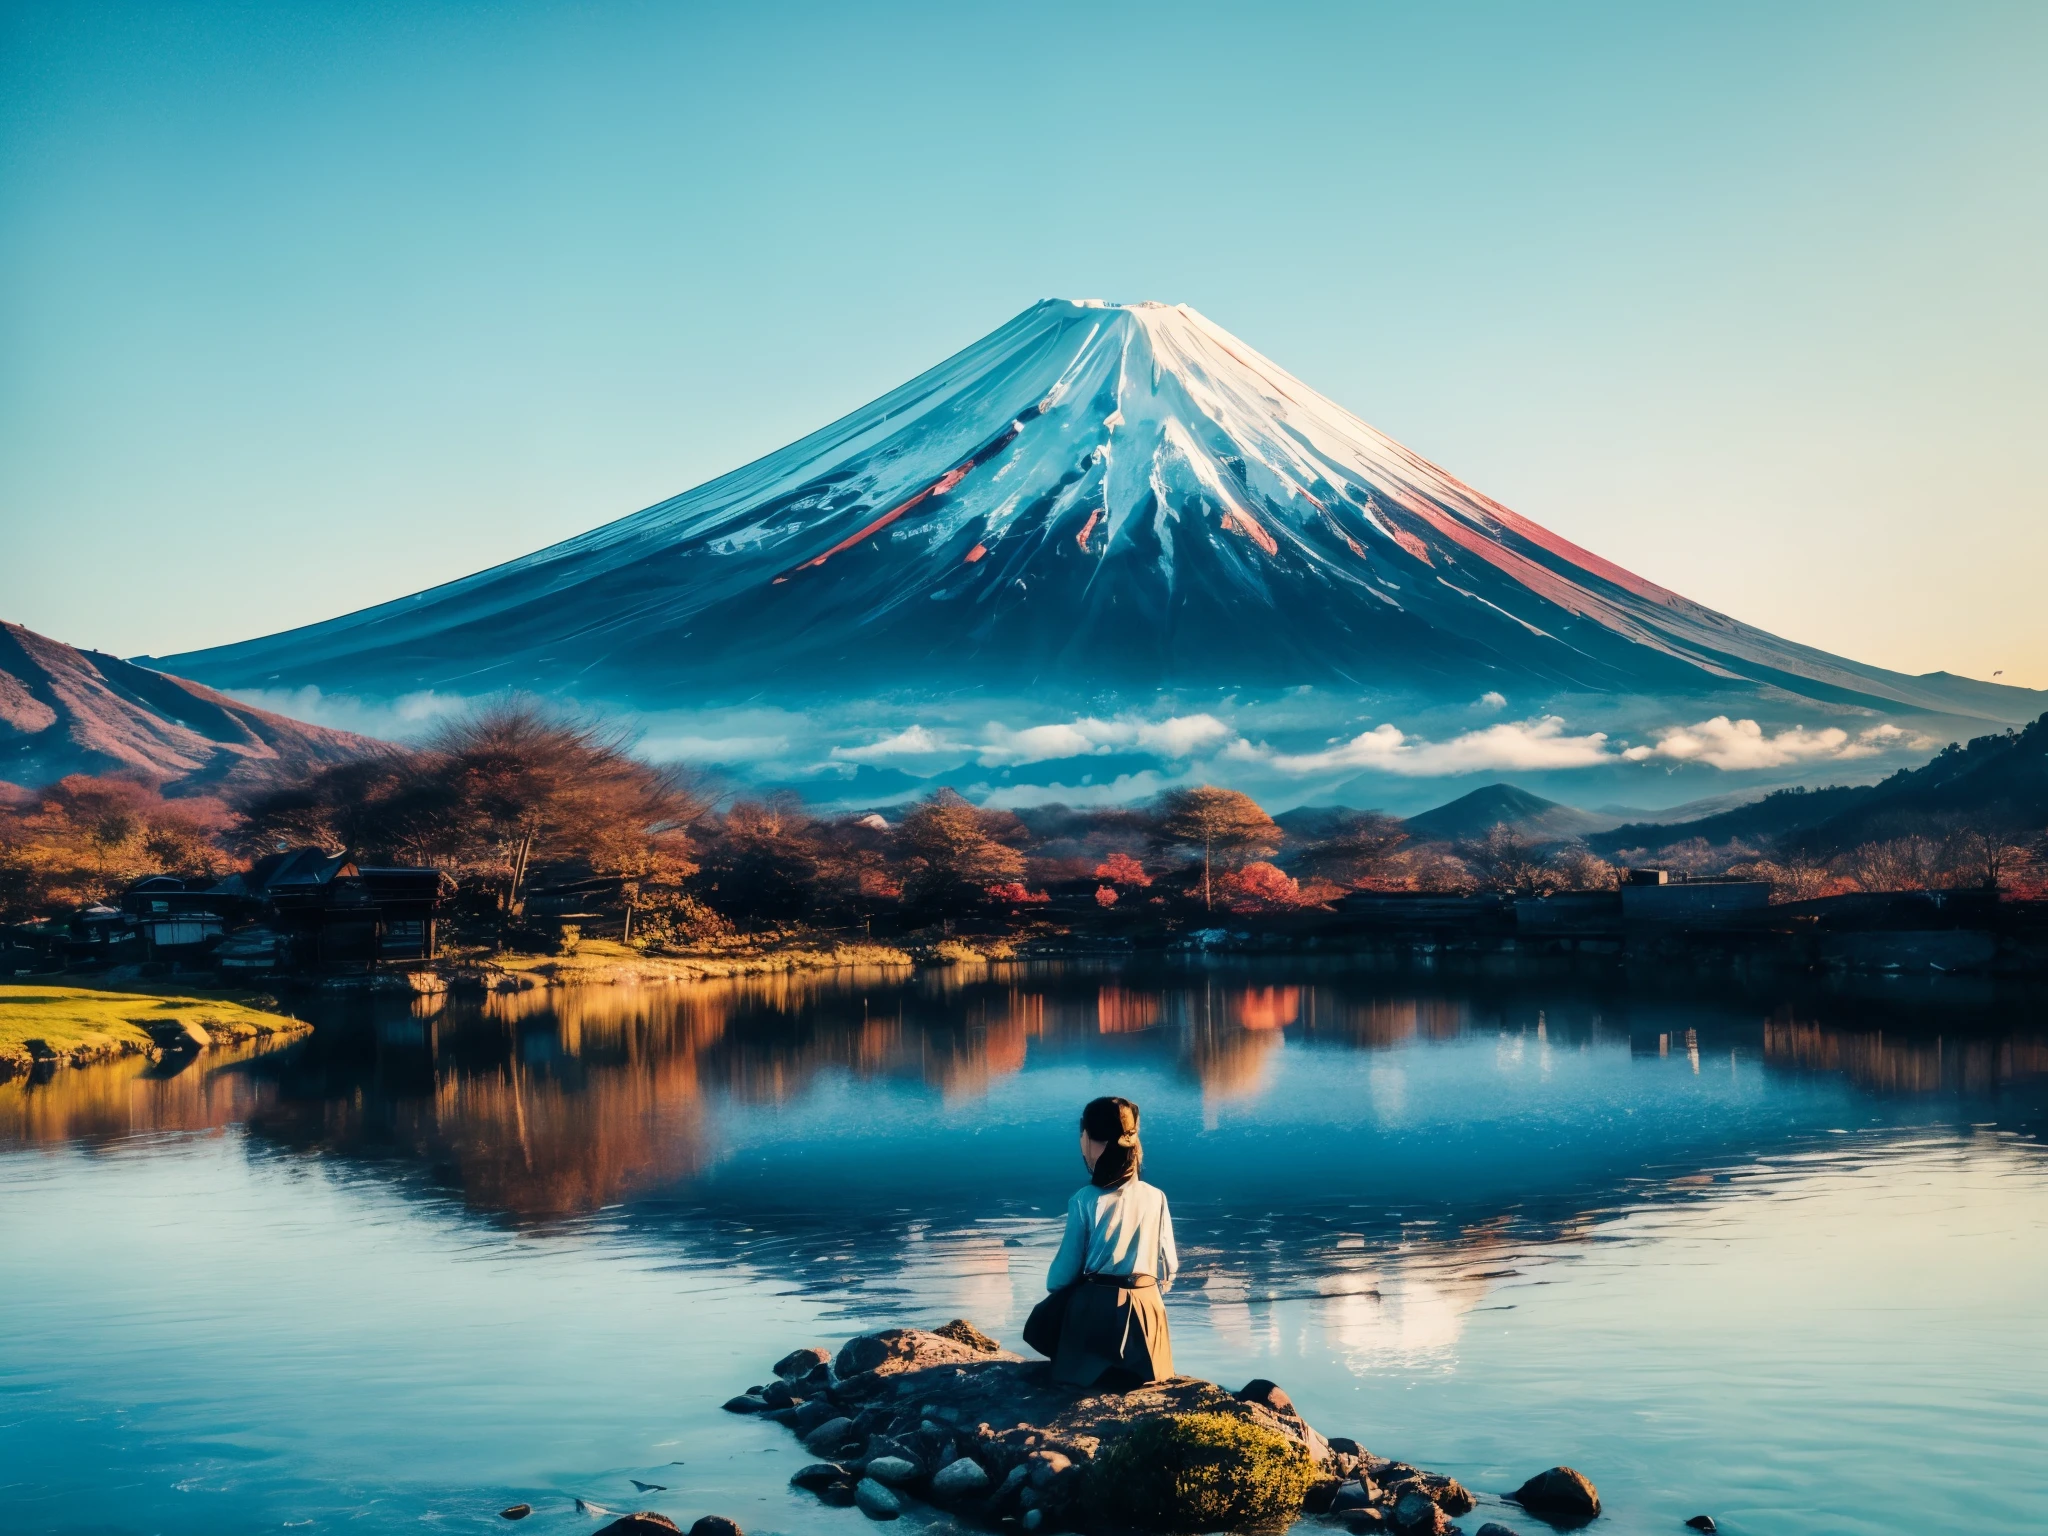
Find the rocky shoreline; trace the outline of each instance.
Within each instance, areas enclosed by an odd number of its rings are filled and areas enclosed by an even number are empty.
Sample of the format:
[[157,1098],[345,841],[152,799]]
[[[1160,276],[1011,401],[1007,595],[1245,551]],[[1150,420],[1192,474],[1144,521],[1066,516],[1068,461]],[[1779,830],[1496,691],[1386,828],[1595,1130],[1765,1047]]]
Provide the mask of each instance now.
[[[920,1504],[993,1531],[1106,1533],[1134,1529],[1195,1530],[1282,1525],[1305,1514],[1345,1526],[1353,1535],[1452,1536],[1480,1501],[1457,1480],[1369,1451],[1350,1438],[1324,1436],[1306,1422],[1277,1384],[1257,1379],[1235,1393],[1197,1378],[1177,1377],[1126,1392],[1082,1393],[1050,1381],[1047,1364],[1011,1354],[967,1321],[958,1320],[934,1331],[898,1328],[852,1338],[837,1352],[800,1348],[776,1363],[772,1379],[724,1403],[727,1411],[764,1417],[790,1428],[813,1459],[790,1478],[827,1504],[858,1509],[872,1520],[891,1520]],[[1591,1482],[1573,1469],[1554,1466],[1501,1498],[1554,1526],[1571,1529],[1599,1516],[1599,1498]],[[1489,1520],[1473,1536],[1516,1536],[1511,1527]]]

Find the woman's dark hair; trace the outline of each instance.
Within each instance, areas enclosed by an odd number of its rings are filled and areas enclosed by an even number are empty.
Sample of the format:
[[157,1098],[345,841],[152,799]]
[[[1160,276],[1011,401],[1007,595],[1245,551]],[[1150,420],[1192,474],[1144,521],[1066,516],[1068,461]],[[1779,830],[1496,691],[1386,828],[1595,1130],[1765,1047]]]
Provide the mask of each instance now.
[[1137,1178],[1141,1169],[1143,1152],[1139,1137],[1139,1110],[1136,1104],[1124,1098],[1111,1096],[1091,1100],[1082,1111],[1081,1128],[1092,1140],[1106,1144],[1091,1173],[1091,1183],[1103,1189],[1116,1188]]

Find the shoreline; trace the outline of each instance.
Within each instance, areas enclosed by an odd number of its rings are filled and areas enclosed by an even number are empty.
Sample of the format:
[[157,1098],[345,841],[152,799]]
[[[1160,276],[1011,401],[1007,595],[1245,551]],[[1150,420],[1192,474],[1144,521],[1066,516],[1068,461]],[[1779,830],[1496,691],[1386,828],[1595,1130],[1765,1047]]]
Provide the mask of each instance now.
[[196,1054],[212,1048],[310,1032],[311,1023],[228,996],[195,996],[191,988],[179,991],[133,988],[117,984],[94,988],[32,981],[0,983],[0,1081],[58,1067],[82,1067],[140,1054],[156,1059]]

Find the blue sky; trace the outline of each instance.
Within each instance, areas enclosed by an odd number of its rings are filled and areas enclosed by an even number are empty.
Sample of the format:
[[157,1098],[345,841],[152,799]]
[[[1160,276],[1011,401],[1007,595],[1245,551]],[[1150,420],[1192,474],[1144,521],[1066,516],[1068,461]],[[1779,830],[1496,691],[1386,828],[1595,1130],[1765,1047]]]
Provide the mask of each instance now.
[[321,618],[453,577],[631,511],[761,454],[878,394],[1048,294],[1187,301],[1353,410],[1506,503],[1662,583],[1788,636],[1905,671],[1951,670],[2048,687],[2048,346],[2048,8],[2033,6],[1470,6],[176,5],[7,5],[0,26],[0,616],[119,653],[180,651]]

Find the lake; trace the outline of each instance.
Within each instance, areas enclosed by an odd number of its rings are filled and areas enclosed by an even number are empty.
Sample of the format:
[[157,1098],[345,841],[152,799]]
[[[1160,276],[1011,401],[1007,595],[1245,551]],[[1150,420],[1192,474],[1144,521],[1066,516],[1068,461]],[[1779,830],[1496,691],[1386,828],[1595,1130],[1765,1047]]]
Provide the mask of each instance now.
[[[2048,1528],[2048,1024],[2041,998],[1953,981],[1852,986],[1424,974],[1224,961],[782,976],[689,987],[562,990],[426,1005],[323,1003],[314,1036],[266,1054],[208,1054],[177,1070],[129,1062],[0,1087],[0,1529],[20,1533],[509,1530],[494,1511],[521,1499],[537,1507],[520,1532],[593,1531],[571,1502],[734,1517],[750,1532],[853,1532],[866,1522],[785,1488],[803,1454],[785,1430],[718,1411],[788,1349],[880,1326],[967,1317],[1008,1342],[1036,1297],[1080,1168],[1073,1126],[1087,1097],[1117,1091],[1143,1105],[1148,1177],[1170,1195],[1185,1269],[1168,1302],[1179,1368],[1236,1386],[1257,1375],[1281,1381],[1313,1424],[1496,1493],[1559,1461],[1589,1473],[1609,1506],[1599,1530],[1681,1534],[1694,1513],[1745,1533],[2014,1532]],[[1459,1523],[1548,1528],[1489,1499]]]

